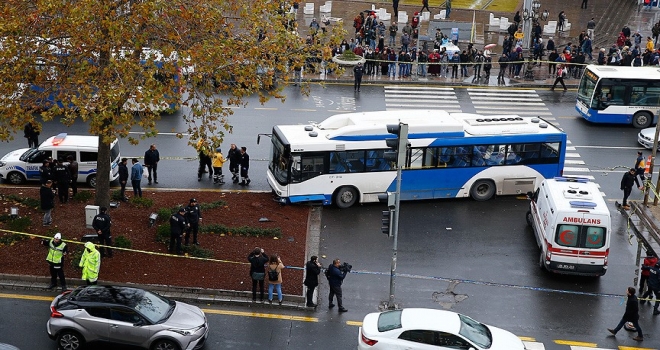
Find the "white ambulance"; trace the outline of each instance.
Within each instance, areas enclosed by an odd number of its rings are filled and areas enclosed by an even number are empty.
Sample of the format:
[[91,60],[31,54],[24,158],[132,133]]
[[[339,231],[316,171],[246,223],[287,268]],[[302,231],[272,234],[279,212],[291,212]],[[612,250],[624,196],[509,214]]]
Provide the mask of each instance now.
[[[0,178],[12,184],[22,184],[29,180],[40,180],[40,174],[39,169],[47,158],[59,159],[66,163],[69,155],[79,163],[79,173],[77,182],[84,182],[92,187],[96,187],[98,148],[98,136],[70,135],[62,133],[45,140],[38,148],[23,148],[8,153],[0,159]],[[110,182],[118,178],[118,164],[120,160],[119,140],[115,139],[110,146],[110,159],[111,163]]]
[[591,276],[603,276],[607,270],[611,231],[611,224],[610,213],[596,183],[583,178],[558,177],[544,180],[534,193],[527,193],[530,200],[530,209],[526,215],[527,222],[533,229],[540,252],[538,263],[541,269],[560,274]]

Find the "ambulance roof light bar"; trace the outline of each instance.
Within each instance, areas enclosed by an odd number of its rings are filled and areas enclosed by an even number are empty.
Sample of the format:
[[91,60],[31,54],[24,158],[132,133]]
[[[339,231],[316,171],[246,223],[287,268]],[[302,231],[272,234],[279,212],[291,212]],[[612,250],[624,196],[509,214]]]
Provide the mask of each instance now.
[[587,201],[570,201],[569,204],[570,204],[572,208],[576,208],[595,209],[597,205],[597,204],[593,202]]
[[563,177],[554,177],[554,181],[555,180],[559,182],[572,182],[585,183],[589,182],[589,179],[587,178],[575,177],[565,177],[561,176]]
[[56,146],[60,144],[64,141],[67,136],[67,133],[60,133],[53,138],[52,143],[55,147]]

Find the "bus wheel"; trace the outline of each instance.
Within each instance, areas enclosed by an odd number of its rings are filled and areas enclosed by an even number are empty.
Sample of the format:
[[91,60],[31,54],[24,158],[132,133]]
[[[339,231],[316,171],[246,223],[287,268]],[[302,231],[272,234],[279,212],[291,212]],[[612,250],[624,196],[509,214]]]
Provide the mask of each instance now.
[[473,185],[470,190],[470,194],[473,199],[477,201],[484,201],[488,200],[494,196],[495,192],[495,184],[490,180],[477,180]]
[[636,128],[646,128],[650,126],[652,122],[652,117],[649,113],[645,112],[641,112],[636,114],[633,116],[633,126]]
[[355,188],[351,187],[342,187],[337,190],[335,195],[335,199],[334,201],[337,207],[344,209],[350,207],[357,202],[358,198],[358,194]]
[[533,217],[531,211],[528,211],[526,214],[526,218],[527,224],[531,227],[533,224]]

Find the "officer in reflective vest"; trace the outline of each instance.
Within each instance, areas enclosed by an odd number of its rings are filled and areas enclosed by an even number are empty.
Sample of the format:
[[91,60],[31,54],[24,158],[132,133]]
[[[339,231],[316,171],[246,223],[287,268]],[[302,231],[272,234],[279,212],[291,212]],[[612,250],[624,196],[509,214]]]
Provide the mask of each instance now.
[[84,246],[85,250],[81,258],[79,265],[82,269],[82,279],[86,281],[87,285],[97,285],[98,276],[100,269],[101,259],[100,252],[97,250],[92,242],[86,242]]
[[49,265],[51,278],[51,282],[48,288],[50,290],[57,286],[57,278],[59,277],[61,285],[63,291],[67,290],[63,267],[63,258],[68,252],[68,248],[61,238],[61,233],[56,233],[53,239],[49,240],[45,239],[41,243],[49,249],[46,260]]

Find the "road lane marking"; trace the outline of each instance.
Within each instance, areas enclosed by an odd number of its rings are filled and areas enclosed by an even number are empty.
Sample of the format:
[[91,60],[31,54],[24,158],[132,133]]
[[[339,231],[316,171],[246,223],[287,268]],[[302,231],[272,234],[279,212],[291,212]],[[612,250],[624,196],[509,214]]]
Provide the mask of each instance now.
[[619,350],[659,350],[656,348],[649,348],[633,347],[623,346],[619,346]]
[[55,298],[54,297],[36,296],[28,295],[16,294],[0,293],[0,298],[15,299],[33,300],[38,301],[46,301],[51,302]]
[[256,107],[253,109],[258,110],[278,110],[278,108],[270,107]]
[[307,322],[319,322],[318,318],[314,317],[298,316],[278,314],[274,314],[253,312],[247,312],[235,311],[212,309],[202,309],[203,312],[211,314],[215,314],[248,317],[263,318],[276,319],[296,321]]
[[534,342],[536,341],[536,339],[532,337],[519,336],[517,337],[521,339],[521,341],[525,341]]
[[350,326],[357,326],[361,327],[363,323],[364,322],[358,321],[346,321],[346,324]]
[[644,150],[646,149],[642,147],[618,146],[588,146],[584,145],[586,146],[575,146],[573,147],[582,148],[587,148],[606,149],[620,149],[639,150]]
[[580,117],[575,116],[560,116],[557,118],[564,119],[576,119]]
[[318,110],[314,109],[291,109],[291,111],[304,112],[315,112]]
[[560,345],[577,346],[583,347],[594,348],[597,346],[597,343],[583,342],[567,340],[553,340],[553,342]]
[[530,350],[545,350],[545,348],[544,344],[538,342],[532,341],[526,341],[522,338],[524,337],[519,337],[523,342],[525,346],[525,349]]

